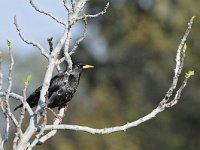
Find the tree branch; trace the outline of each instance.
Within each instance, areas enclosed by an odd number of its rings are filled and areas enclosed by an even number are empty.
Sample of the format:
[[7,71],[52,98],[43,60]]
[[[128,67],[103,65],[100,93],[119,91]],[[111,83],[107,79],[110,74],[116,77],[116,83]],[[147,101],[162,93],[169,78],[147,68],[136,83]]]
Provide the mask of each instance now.
[[73,11],[76,7],[76,0],[71,0],[72,7]]
[[30,3],[33,8],[38,12],[46,15],[50,17],[58,23],[64,26],[65,28],[66,24],[66,23],[58,18],[56,17],[52,14],[51,13],[44,10],[38,8],[33,2],[33,0],[29,0]]
[[8,139],[9,137],[10,122],[9,118],[10,118],[12,122],[13,122],[16,127],[18,123],[15,117],[12,113],[10,109],[9,98],[10,100],[10,94],[12,86],[12,73],[14,62],[13,56],[12,53],[12,45],[10,41],[7,41],[7,44],[9,48],[10,65],[9,69],[8,80],[8,85],[7,89],[5,93],[5,101],[2,101],[1,104],[1,108],[3,112],[6,122],[6,126],[5,130],[4,137],[2,140],[1,145],[2,148],[4,144]]
[[48,60],[49,56],[45,51],[45,50],[40,44],[33,41],[31,41],[25,38],[22,32],[20,27],[19,26],[17,22],[17,18],[18,17],[14,16],[14,24],[18,32],[20,37],[22,40],[23,41],[28,44],[38,48],[43,56],[45,56]]
[[[185,43],[188,36],[191,30],[194,18],[196,17],[194,15],[190,20],[188,24],[188,26],[184,35],[178,47],[176,58],[176,66],[174,70],[174,75],[172,83],[169,89],[166,94],[164,99],[161,101],[161,105],[163,102],[163,104],[167,102],[171,96],[173,92],[177,85],[178,81],[180,75],[184,64],[185,52],[187,48],[186,44]],[[183,47],[184,43],[185,45],[183,49]]]
[[76,18],[79,20],[81,20],[85,18],[85,17],[90,18],[95,18],[101,15],[104,15],[106,12],[109,6],[109,1],[104,8],[103,11],[100,12],[96,14],[92,15],[88,15],[84,14],[83,16]]
[[52,43],[53,37],[49,37],[48,39],[47,37],[47,42],[48,40],[50,55],[53,50],[53,41]]
[[63,0],[64,7],[67,9],[68,13],[70,13],[70,9],[68,5],[67,4],[67,0]]
[[[160,105],[151,112],[143,117],[139,118],[139,119],[130,123],[126,123],[125,125],[112,127],[108,128],[98,129],[85,126],[71,125],[62,124],[58,125],[47,125],[45,126],[45,130],[54,130],[50,132],[55,132],[55,130],[66,130],[83,131],[92,134],[109,134],[114,132],[125,131],[130,128],[137,126],[149,120],[154,118],[155,117],[160,113],[166,109],[164,108],[169,108],[173,106],[177,103],[180,98],[182,90],[184,89],[186,85],[189,78],[190,77],[185,77],[185,78],[182,84],[177,92],[174,99],[169,103],[163,104],[165,105]],[[48,136],[45,136],[40,140],[43,144],[48,138]]]
[[[45,131],[45,127],[47,123],[47,118],[46,113],[47,115],[46,108],[44,112],[43,111],[43,115],[42,115],[44,120],[41,126],[40,132],[36,135],[36,137],[33,141],[28,147],[28,150],[32,150],[32,148],[36,146],[39,141],[39,140],[41,137],[41,135],[42,137]],[[47,109],[47,106],[46,107]]]
[[[53,50],[53,41],[52,43],[53,37],[49,37],[47,40],[49,45],[50,51],[50,55]],[[58,63],[56,66],[56,68],[59,73],[63,71],[61,69]]]
[[23,103],[22,101],[23,107],[22,108],[20,117],[17,128],[17,132],[15,133],[15,137],[13,143],[15,148],[17,143],[17,141],[20,140],[18,139],[22,137],[22,134],[20,134],[21,126],[22,125],[25,113],[26,104],[25,106],[26,100],[26,91],[29,83],[26,81],[25,82],[25,83],[23,91]]
[[[54,130],[62,129],[67,130],[83,131],[86,132],[93,134],[108,134],[113,132],[124,131],[132,127],[138,126],[138,125],[151,119],[155,117],[156,117],[156,115],[163,111],[167,108],[169,108],[173,106],[177,103],[180,98],[182,90],[184,89],[190,76],[194,74],[193,73],[192,71],[188,73],[187,73],[183,82],[179,89],[178,89],[174,98],[171,102],[167,103],[167,102],[165,99],[161,101],[157,108],[156,108],[151,112],[143,117],[137,120],[130,123],[125,124],[125,125],[108,128],[101,129],[97,129],[84,126],[70,125],[64,125],[66,124],[58,125],[46,125],[45,130],[52,130],[55,132]],[[184,65],[184,61],[186,49],[186,45],[183,48],[183,44],[184,44],[187,37],[191,28],[194,17],[193,16],[188,25],[189,25],[184,36],[183,35],[184,42],[180,44],[178,49],[177,52],[176,60],[175,77],[176,78],[178,79],[182,71],[183,65]],[[42,137],[40,141],[43,142],[48,138],[44,136],[45,137]],[[180,45],[182,45],[181,48],[180,50]],[[176,80],[174,81],[174,77],[173,80],[174,83]]]
[[74,46],[70,52],[69,51],[69,55],[70,55],[74,54],[80,43],[85,39],[87,32],[87,17],[86,17],[82,20],[84,20],[84,28],[83,35],[81,36],[79,40],[77,40]]
[[[56,128],[55,130],[53,130],[48,133],[40,138],[37,144],[39,145],[44,143],[45,141],[54,136],[57,132]],[[63,118],[65,112],[65,108],[61,108],[58,115],[62,118]],[[59,118],[56,118],[56,119],[53,124],[53,125],[57,125],[61,123],[60,122]],[[47,124],[44,128],[45,131],[46,129]]]

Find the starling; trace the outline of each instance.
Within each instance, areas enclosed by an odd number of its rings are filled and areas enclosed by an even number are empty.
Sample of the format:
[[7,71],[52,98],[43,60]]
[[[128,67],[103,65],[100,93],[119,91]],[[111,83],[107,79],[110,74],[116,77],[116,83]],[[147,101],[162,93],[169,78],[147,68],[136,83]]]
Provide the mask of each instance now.
[[[58,74],[51,79],[50,84],[48,91],[48,100],[47,104],[48,108],[53,108],[58,107],[58,110],[66,106],[68,102],[72,99],[76,91],[79,84],[80,76],[82,72],[84,69],[93,68],[94,66],[83,64],[74,64],[72,70],[72,71],[70,74],[65,71],[61,73]],[[27,99],[27,102],[31,108],[35,107],[39,104],[38,103],[40,96],[40,91],[42,87],[43,86],[39,86]],[[23,106],[23,104],[22,104],[18,106],[13,110],[15,111]]]

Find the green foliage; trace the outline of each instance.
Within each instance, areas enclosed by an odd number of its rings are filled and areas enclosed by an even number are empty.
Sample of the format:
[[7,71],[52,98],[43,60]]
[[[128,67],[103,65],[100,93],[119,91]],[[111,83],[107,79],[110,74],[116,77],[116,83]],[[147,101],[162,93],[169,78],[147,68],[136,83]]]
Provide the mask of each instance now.
[[196,17],[197,16],[194,16],[191,18],[192,22],[193,22]]
[[12,48],[12,44],[8,39],[7,41],[7,45],[9,48],[10,50]]
[[189,70],[186,74],[185,72],[185,77],[188,78],[189,78],[194,75],[194,71],[193,70]]
[[29,86],[30,82],[32,79],[32,75],[28,75],[26,78],[25,82],[25,86]]
[[185,43],[183,47],[183,53],[185,53],[187,49],[187,44]]

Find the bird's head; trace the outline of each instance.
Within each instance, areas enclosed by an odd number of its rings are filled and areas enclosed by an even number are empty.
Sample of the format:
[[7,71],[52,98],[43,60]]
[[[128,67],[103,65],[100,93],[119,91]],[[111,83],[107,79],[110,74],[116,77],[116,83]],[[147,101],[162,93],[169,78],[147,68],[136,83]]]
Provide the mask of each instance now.
[[94,66],[86,64],[79,63],[75,63],[74,65],[73,63],[73,70],[72,68],[73,72],[77,72],[81,73],[83,70],[88,69],[94,68]]
[[78,63],[79,64],[76,64],[73,66],[81,69],[90,69],[95,67],[91,65]]

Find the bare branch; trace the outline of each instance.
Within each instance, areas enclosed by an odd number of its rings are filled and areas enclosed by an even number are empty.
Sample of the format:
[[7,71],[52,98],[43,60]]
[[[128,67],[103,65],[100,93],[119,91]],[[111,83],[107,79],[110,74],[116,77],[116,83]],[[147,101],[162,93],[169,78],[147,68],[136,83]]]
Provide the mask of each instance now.
[[177,91],[175,96],[174,99],[169,102],[165,104],[164,105],[165,108],[169,108],[174,106],[176,103],[177,105],[177,103],[180,98],[182,90],[184,89],[187,84],[188,79],[193,75],[194,75],[194,71],[189,71],[190,74],[188,76],[188,73],[186,73],[185,78],[181,85]]
[[15,137],[13,141],[13,146],[15,150],[16,148],[17,141],[20,140],[18,139],[22,137],[22,134],[20,134],[21,126],[24,118],[25,110],[26,95],[26,91],[27,87],[26,84],[23,90],[23,106],[21,112],[20,118],[18,123],[17,130],[15,134]]
[[63,0],[64,6],[67,10],[68,12],[69,13],[70,13],[70,9],[68,5],[67,4],[67,0]]
[[[112,127],[108,128],[99,129],[87,127],[87,126],[70,125],[63,124],[59,125],[46,125],[45,130],[67,130],[82,131],[87,132],[93,134],[109,134],[114,132],[125,131],[130,128],[140,125],[142,123],[154,118],[158,114],[163,111],[164,111],[164,109],[160,107],[155,108],[152,112],[141,118],[140,118],[137,120],[130,123],[124,124],[126,125]],[[40,140],[43,141],[43,139]]]
[[4,115],[6,121],[6,125],[3,137],[2,138],[0,145],[0,148],[3,148],[4,147],[4,143],[7,142],[7,141],[9,137],[10,122],[9,117],[7,113],[5,108],[4,107],[4,100],[3,102],[0,98],[1,104],[0,102],[1,106],[1,109]]
[[[109,134],[114,132],[125,131],[130,128],[137,126],[149,120],[154,118],[155,117],[161,112],[165,110],[165,108],[168,108],[173,106],[177,103],[180,98],[182,90],[184,89],[187,83],[188,79],[186,77],[181,86],[177,92],[174,99],[169,103],[165,104],[166,105],[160,106],[160,105],[150,113],[145,116],[140,118],[137,120],[130,123],[124,124],[126,125],[112,127],[110,128],[105,128],[101,129],[91,128],[86,126],[70,125],[63,124],[59,125],[46,125],[45,130],[52,130],[55,132],[54,130],[67,130],[82,131],[93,134]],[[41,139],[42,142],[45,139]]]
[[103,11],[100,12],[96,14],[92,15],[86,15],[86,14],[82,16],[77,18],[79,20],[86,18],[84,17],[91,18],[95,18],[101,15],[104,15],[106,12],[109,6],[109,1],[104,8]]
[[74,25],[74,23],[78,21],[78,15],[81,10],[82,12],[82,10],[84,6],[87,1],[88,0],[81,0],[77,2],[75,0],[71,0],[72,6],[72,10],[74,10],[70,13],[69,14],[69,24],[67,30],[68,30],[67,33],[64,46],[64,53],[65,59],[68,64],[68,72],[71,72],[72,70],[72,63],[73,65],[69,52],[69,47],[71,36],[72,29],[72,25]]
[[51,37],[47,38],[47,40],[49,45],[50,53],[53,51],[53,41],[52,43],[53,37]]
[[64,48],[64,55],[65,59],[68,64],[68,72],[71,72],[72,70],[72,62],[71,58],[69,54],[69,47],[71,36],[71,31],[72,33],[71,28],[70,29],[69,27],[68,32],[65,43]]
[[0,52],[0,92],[2,90],[3,80],[2,66],[3,59],[2,56],[3,58],[1,51]]
[[[195,17],[193,16],[190,20],[188,24],[188,28],[187,28],[185,33],[178,48],[176,58],[176,66],[174,70],[174,75],[172,84],[169,89],[165,96],[165,97],[161,103],[166,103],[168,101],[177,85],[179,77],[181,73],[184,63],[185,53],[183,49],[182,51],[183,45],[184,45],[187,38],[190,32],[192,27],[193,21]],[[185,49],[187,48],[186,46]]]
[[[11,97],[17,100],[21,100],[22,102],[23,98],[23,97],[15,93],[11,92],[10,94],[10,98]],[[0,92],[0,97],[2,97],[6,95],[6,93],[4,92]]]
[[[87,127],[87,126],[69,125],[64,124],[56,125],[46,125],[45,130],[52,130],[55,132],[54,130],[67,130],[82,131],[93,134],[109,134],[114,132],[125,131],[130,128],[137,126],[149,120],[154,118],[155,117],[161,112],[165,110],[165,108],[168,108],[173,106],[177,103],[180,98],[182,90],[184,89],[187,83],[188,79],[186,77],[181,86],[177,92],[174,99],[169,103],[165,104],[166,105],[160,106],[160,105],[150,113],[145,116],[140,118],[137,120],[130,123],[124,124],[126,125],[112,127],[108,128],[99,129]],[[42,142],[45,139],[41,139]]]
[[63,25],[65,28],[66,24],[64,21],[63,21],[59,19],[49,12],[46,11],[38,8],[33,2],[33,0],[29,0],[30,3],[33,8],[40,13],[44,14],[50,17],[58,23]]
[[74,10],[76,6],[76,0],[71,0],[72,8]]
[[[10,112],[9,97],[9,93],[11,92],[12,84],[12,73],[14,62],[14,61],[11,48],[12,46],[11,47],[11,43],[12,42],[8,41],[7,42],[9,48],[10,64],[9,72],[8,77],[8,85],[6,93],[5,105],[6,105],[5,107],[6,109],[5,113],[6,123],[8,127],[5,128],[8,128],[7,130],[7,134],[9,134],[9,125],[10,124],[9,121],[8,116],[8,112],[12,113]],[[13,118],[14,121],[15,119],[15,118],[13,114],[11,115],[11,119]]]
[[28,150],[32,150],[32,148],[36,146],[39,141],[39,140],[41,137],[41,135],[42,137],[45,131],[45,127],[47,123],[47,115],[46,117],[47,111],[46,113],[47,104],[46,107],[42,115],[44,120],[43,121],[42,125],[41,126],[40,132],[36,135],[36,137],[33,142],[29,145]]
[[74,46],[70,52],[69,51],[69,55],[70,55],[74,54],[80,43],[85,39],[87,32],[87,18],[84,18],[84,31],[82,36],[81,36],[79,40],[77,40]]
[[[49,37],[47,40],[49,45],[50,51],[50,55],[53,50],[53,41],[52,43],[53,37]],[[62,72],[61,68],[60,67],[58,63],[56,66],[56,68],[58,72]]]
[[5,101],[2,101],[1,104],[1,108],[5,117],[6,122],[6,126],[3,140],[2,141],[1,145],[2,147],[7,140],[8,140],[9,134],[10,123],[9,116],[13,122],[15,126],[17,126],[17,122],[18,123],[14,115],[11,113],[10,108],[9,99],[10,99],[9,95],[11,91],[12,85],[12,73],[14,62],[14,61],[11,48],[12,46],[10,41],[7,41],[7,44],[9,48],[10,64],[8,78],[8,85],[5,95]]
[[[85,26],[83,35],[75,44],[72,50],[69,53],[69,40],[71,36],[71,27],[68,28],[69,32],[68,34],[68,38],[66,39],[64,51],[65,58],[66,59],[62,58],[56,63],[58,64],[62,63],[65,59],[67,61],[68,65],[69,69],[68,67],[69,72],[71,71],[72,67],[72,63],[70,55],[72,55],[74,53],[78,46],[84,39],[86,35],[87,31],[87,18],[91,18],[98,17],[100,15],[104,15],[102,14],[106,13],[107,8],[109,7],[109,3],[108,2],[104,8],[104,10],[94,15],[85,15],[81,17],[77,17],[78,18],[71,23],[72,24],[77,21],[83,19],[85,23]],[[82,0],[84,1],[79,1],[77,5],[76,11],[74,12],[75,14],[71,16],[76,16],[73,18],[77,18],[76,17],[78,14],[82,9],[87,1],[88,0]]]
[[65,57],[63,57],[59,60],[58,60],[56,64],[61,64],[63,61],[64,63]]
[[[47,140],[53,136],[57,133],[57,130],[53,130],[51,131],[45,135],[40,138],[37,144],[42,144]],[[58,115],[61,117],[63,117],[65,112],[65,108],[61,108]],[[58,117],[54,122],[53,124],[56,125],[60,124],[60,121]],[[47,124],[44,129],[45,130],[46,130],[46,126],[48,126]]]
[[[80,43],[85,39],[87,32],[87,18],[86,17],[82,20],[84,20],[84,28],[83,35],[79,38],[81,39],[77,40],[74,46],[70,52],[69,53],[70,56],[74,54]],[[65,57],[62,57],[57,63],[58,65],[62,63],[63,61],[64,63]]]
[[[124,131],[132,127],[138,126],[138,125],[151,119],[155,117],[156,117],[156,115],[163,111],[167,108],[174,106],[178,101],[180,98],[182,90],[184,89],[187,83],[188,78],[192,75],[193,75],[193,71],[190,71],[190,72],[186,74],[185,79],[179,89],[178,89],[176,94],[174,98],[171,102],[167,103],[166,102],[165,100],[163,103],[163,99],[160,103],[159,106],[150,113],[143,117],[137,120],[130,123],[125,124],[125,125],[108,128],[101,129],[97,129],[84,126],[70,125],[64,125],[66,124],[60,125],[46,125],[45,129],[48,130],[54,130],[63,129],[79,131],[84,131],[93,134],[108,134],[113,132]],[[182,68],[184,64],[184,61],[186,49],[186,44],[183,49],[178,48],[177,53],[176,64],[176,68],[178,68],[178,72],[177,74],[175,70],[175,76],[177,79],[178,80],[180,73],[181,75]],[[187,28],[191,28],[190,24],[192,24],[193,19],[193,17],[191,22],[190,20],[189,27]],[[187,32],[186,36],[184,35],[185,40],[186,40],[187,35],[188,37],[189,32]],[[183,45],[184,43],[185,42],[184,40]],[[43,140],[42,137],[41,139]]]
[[23,41],[28,44],[38,48],[43,56],[45,56],[48,60],[49,56],[45,51],[45,50],[40,44],[33,41],[31,41],[25,38],[22,32],[20,27],[19,26],[17,22],[17,18],[15,15],[14,20],[14,24],[18,32],[20,37],[22,40]]

